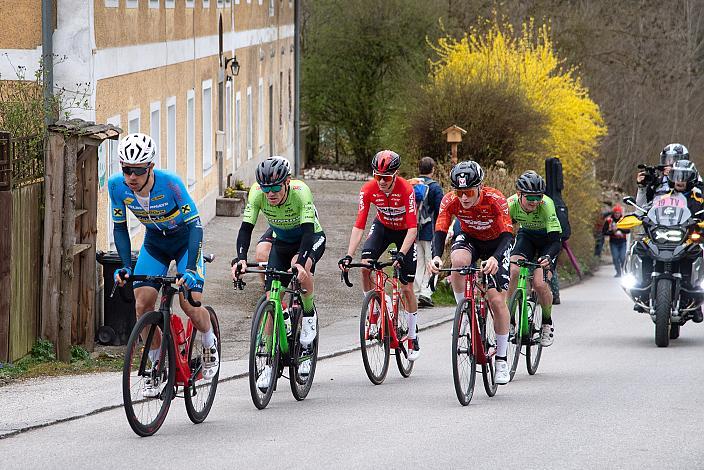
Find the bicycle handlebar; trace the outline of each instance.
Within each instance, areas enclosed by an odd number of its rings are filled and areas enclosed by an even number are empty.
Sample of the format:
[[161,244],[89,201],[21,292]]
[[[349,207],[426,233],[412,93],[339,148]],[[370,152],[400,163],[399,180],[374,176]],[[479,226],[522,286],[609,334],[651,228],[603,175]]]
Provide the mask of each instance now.
[[[298,268],[292,266],[290,271],[282,271],[269,267],[266,262],[261,262],[255,263],[247,262],[246,267],[261,268],[254,270],[248,270],[244,272],[241,272],[238,265],[237,274],[238,278],[232,281],[236,290],[244,290],[246,284],[239,276],[247,274],[258,274],[284,276],[292,276],[293,278],[297,278],[298,272]],[[234,266],[240,261],[233,259],[230,265]],[[304,293],[308,292],[304,289],[300,289]]]
[[[470,266],[466,266],[455,268],[441,268],[437,270],[440,272],[458,272],[464,276],[468,275],[472,273],[478,273],[482,274],[486,277],[493,276],[495,275],[490,275],[484,274],[481,267],[469,265]],[[437,274],[432,274],[429,280],[428,285],[430,287],[431,291],[435,292],[437,284],[436,280],[437,278]],[[502,291],[501,287],[497,282],[495,287],[498,292]]]
[[[396,261],[382,262],[377,261],[379,260],[369,260],[369,263],[350,263],[345,265],[345,269],[341,269],[341,281],[344,281],[348,287],[353,287],[353,283],[348,278],[350,268],[364,268],[372,270],[382,270],[387,267],[392,266]],[[395,268],[395,272],[396,270],[399,268]]]
[[[163,286],[175,284],[182,276],[180,273],[175,276],[165,276],[139,275],[134,274],[125,280],[125,282],[133,282],[137,281],[142,282],[147,282],[159,284]],[[184,285],[179,286],[179,291],[183,293],[186,299],[190,305],[197,308],[202,306],[202,303],[193,299],[191,290]],[[122,288],[120,288],[120,294],[126,302],[131,302],[135,299],[128,299],[124,296]],[[112,298],[116,290],[119,286],[115,282],[110,297]],[[120,268],[119,273],[122,275],[127,274],[126,270]],[[211,262],[214,256],[210,254],[211,260],[205,262]]]

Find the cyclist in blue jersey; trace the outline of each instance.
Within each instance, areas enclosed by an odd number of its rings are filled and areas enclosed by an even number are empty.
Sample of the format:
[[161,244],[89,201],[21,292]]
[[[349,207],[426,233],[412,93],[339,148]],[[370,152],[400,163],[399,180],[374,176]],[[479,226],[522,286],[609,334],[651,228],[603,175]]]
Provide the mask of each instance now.
[[[134,271],[135,275],[166,276],[171,260],[175,261],[182,276],[178,283],[191,291],[193,300],[201,302],[204,283],[204,269],[202,253],[202,243],[203,231],[198,210],[181,179],[174,173],[154,168],[156,149],[154,141],[148,135],[138,133],[127,135],[120,143],[117,151],[123,174],[114,174],[108,181],[108,186],[114,229],[114,239],[123,267],[115,272],[115,282],[122,287],[132,273],[131,260],[131,242],[126,220],[128,208],[146,228],[144,240]],[[218,372],[219,362],[216,340],[207,310],[203,307],[193,307],[180,293],[179,298],[180,306],[202,335],[203,357],[203,378],[209,380]],[[158,294],[158,285],[146,282],[134,282],[137,317],[154,309]],[[143,393],[145,397],[156,396],[159,392],[158,384],[147,382]],[[156,348],[148,352],[153,365],[160,356],[160,338],[156,338]]]

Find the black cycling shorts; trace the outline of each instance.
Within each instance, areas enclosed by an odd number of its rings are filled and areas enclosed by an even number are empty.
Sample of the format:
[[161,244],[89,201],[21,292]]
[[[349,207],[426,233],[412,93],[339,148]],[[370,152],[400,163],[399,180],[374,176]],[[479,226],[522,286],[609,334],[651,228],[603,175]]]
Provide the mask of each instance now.
[[273,234],[273,230],[270,225],[259,239],[258,244],[264,242],[269,243],[273,243],[275,239],[275,238]]
[[[383,253],[392,243],[396,245],[397,249],[401,248],[407,232],[407,230],[393,230],[386,227],[376,218],[371,226],[366,240],[362,250],[362,259],[368,259],[377,260],[381,257]],[[401,265],[399,280],[405,285],[413,282],[415,276],[417,261],[417,251],[416,244],[414,242],[412,248],[405,255]]]
[[[463,232],[460,232],[454,237],[451,249],[453,251],[461,249],[470,251],[473,263],[479,259],[485,260],[494,255],[494,253],[500,242],[499,238],[488,240],[481,240],[474,238]],[[511,244],[498,258],[498,270],[496,274],[489,279],[489,287],[504,290],[508,290],[510,274],[510,264]]]
[[[531,233],[520,229],[517,234],[514,246],[511,255],[519,255],[530,261],[535,261],[539,258],[547,254],[547,250],[552,243],[548,240],[547,235]],[[557,256],[551,258],[551,266],[550,270],[553,271],[557,260]]]
[[[286,271],[290,268],[293,257],[297,255],[300,248],[300,241],[292,243],[284,242],[279,239],[274,239],[268,261],[267,266],[280,271]],[[313,245],[309,257],[312,261],[311,274],[315,272],[316,265],[324,254],[326,244],[326,240],[324,232],[318,232],[313,235]],[[282,286],[288,286],[292,276],[286,276],[281,278]],[[267,275],[265,287],[266,291],[270,290],[271,284],[271,279]]]

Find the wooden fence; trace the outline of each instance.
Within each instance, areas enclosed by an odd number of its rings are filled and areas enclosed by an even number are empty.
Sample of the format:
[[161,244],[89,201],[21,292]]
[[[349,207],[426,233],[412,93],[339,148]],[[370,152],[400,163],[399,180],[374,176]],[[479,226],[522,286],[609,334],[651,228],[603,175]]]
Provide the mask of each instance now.
[[0,294],[0,361],[13,361],[22,357],[30,351],[39,333],[42,287],[42,270],[44,174],[43,140],[37,137],[13,138],[7,133],[0,132],[0,254],[0,285],[5,286]]

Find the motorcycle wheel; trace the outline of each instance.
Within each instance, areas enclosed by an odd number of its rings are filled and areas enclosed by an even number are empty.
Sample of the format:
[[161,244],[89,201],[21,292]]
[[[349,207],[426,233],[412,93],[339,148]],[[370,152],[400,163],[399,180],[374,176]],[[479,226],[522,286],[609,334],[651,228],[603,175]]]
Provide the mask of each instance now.
[[672,324],[670,325],[670,329],[669,338],[672,339],[676,339],[679,337],[680,333],[680,324]]
[[655,321],[655,342],[658,347],[668,347],[670,338],[670,317],[671,307],[672,285],[672,281],[668,279],[663,279],[658,282],[656,290]]

